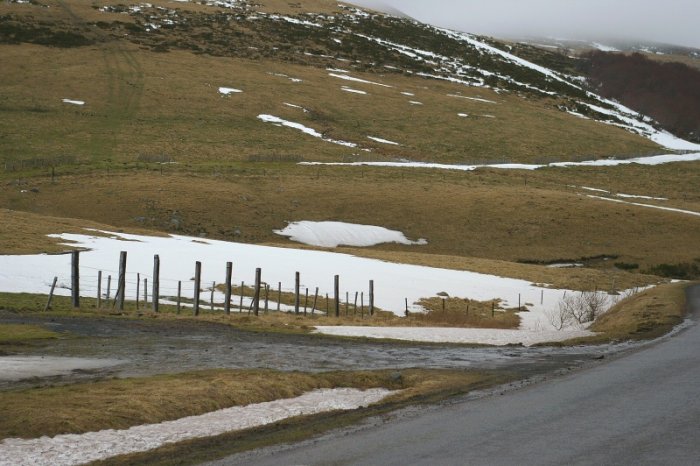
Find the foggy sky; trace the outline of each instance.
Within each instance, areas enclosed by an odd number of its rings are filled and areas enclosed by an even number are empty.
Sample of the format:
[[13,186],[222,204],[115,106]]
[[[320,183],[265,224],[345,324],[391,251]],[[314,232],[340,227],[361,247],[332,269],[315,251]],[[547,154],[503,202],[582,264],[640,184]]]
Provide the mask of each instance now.
[[465,0],[348,0],[354,4],[381,9],[382,4],[397,8],[412,17],[423,22],[467,32],[498,37],[514,37],[531,36],[594,40],[598,41],[622,39],[642,40],[700,48],[700,0]]

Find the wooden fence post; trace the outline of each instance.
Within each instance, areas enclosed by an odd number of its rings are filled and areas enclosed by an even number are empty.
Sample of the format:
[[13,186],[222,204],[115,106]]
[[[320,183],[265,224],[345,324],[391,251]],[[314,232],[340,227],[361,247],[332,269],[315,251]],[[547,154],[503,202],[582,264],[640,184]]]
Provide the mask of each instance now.
[[55,276],[51,287],[47,302],[45,307],[44,312],[47,312],[50,307],[55,288],[57,281],[57,277]]
[[177,294],[177,314],[180,314],[181,308],[181,281],[178,281]]
[[98,275],[97,294],[97,309],[99,310],[101,307],[101,298],[102,300],[101,292],[102,272],[103,271],[98,271]]
[[408,304],[408,300],[409,299],[405,298],[405,316],[408,317],[409,313]]
[[159,312],[159,300],[160,296],[159,291],[159,285],[160,281],[159,278],[160,262],[159,255],[154,255],[153,283],[152,284],[152,307],[154,312]]
[[[147,277],[144,277],[144,285],[143,289],[144,295],[144,307],[147,307],[148,299],[148,281]],[[109,285],[109,278],[111,277],[108,277],[108,287]]]
[[361,292],[360,294],[361,312],[361,318],[364,319],[364,292]]
[[107,287],[106,300],[109,302],[111,294],[111,276],[112,275],[108,274],[107,281]]
[[225,293],[225,298],[224,309],[226,314],[230,316],[230,304],[232,284],[231,285],[232,273],[232,262],[227,262],[226,265]]
[[281,282],[278,282],[278,291],[277,308],[277,312],[280,312],[281,300]]
[[369,283],[369,312],[370,316],[373,316],[374,312],[374,280],[370,280]]
[[259,316],[259,301],[260,297],[261,277],[261,268],[256,268],[255,277],[255,287],[254,296],[253,311],[255,316]]
[[326,316],[328,316],[330,312],[329,307],[329,297],[328,293],[325,294],[326,302]]
[[140,288],[140,273],[137,273],[136,288],[136,310],[140,309],[139,308]]
[[340,297],[339,296],[339,275],[335,275],[334,278],[334,287],[335,309],[335,317],[339,317],[340,313],[339,302]]
[[266,283],[265,286],[265,304],[264,311],[266,315],[268,312],[269,292],[270,288],[269,284]]
[[295,314],[299,314],[300,302],[300,273],[296,271],[295,276]]
[[319,288],[317,286],[315,289],[315,293],[313,302],[311,314],[314,315],[315,310],[317,302]]
[[196,260],[195,267],[195,277],[193,302],[193,312],[194,316],[198,316],[199,314],[200,295],[201,275],[201,262]]
[[71,286],[72,306],[75,308],[79,308],[80,304],[79,291],[80,293],[79,284],[79,251],[72,251],[71,256]]
[[239,313],[242,313],[243,311],[243,295],[244,285],[244,281],[242,281],[241,284],[240,288],[239,305]]
[[345,311],[345,315],[346,317],[348,316],[349,298],[349,292],[346,291]]
[[126,272],[127,252],[125,251],[121,251],[120,254],[119,272],[118,281],[118,287],[117,294],[118,298],[117,302],[117,306],[120,311],[124,311],[125,291]]
[[308,315],[307,314],[308,300],[308,287],[306,287],[305,292],[304,312],[304,316]]
[[357,304],[359,293],[360,292],[355,292],[354,306],[354,310],[353,315],[356,316],[357,314]]
[[215,281],[213,281],[212,284],[210,298],[210,309],[213,313],[214,309],[214,297],[215,285]]

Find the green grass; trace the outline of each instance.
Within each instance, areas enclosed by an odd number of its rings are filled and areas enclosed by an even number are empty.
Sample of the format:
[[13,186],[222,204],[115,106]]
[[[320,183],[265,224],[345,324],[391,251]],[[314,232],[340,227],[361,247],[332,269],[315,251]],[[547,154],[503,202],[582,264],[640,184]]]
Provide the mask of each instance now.
[[0,324],[0,345],[13,344],[13,345],[42,340],[54,339],[59,337],[58,333],[46,329],[38,325],[18,324]]

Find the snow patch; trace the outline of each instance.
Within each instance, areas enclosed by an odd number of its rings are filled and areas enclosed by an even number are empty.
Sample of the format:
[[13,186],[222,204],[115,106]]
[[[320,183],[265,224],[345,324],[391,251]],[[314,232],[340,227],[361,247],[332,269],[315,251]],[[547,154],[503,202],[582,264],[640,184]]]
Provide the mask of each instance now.
[[481,168],[535,170],[550,167],[575,167],[579,166],[594,167],[604,167],[633,164],[652,166],[670,163],[700,161],[700,153],[692,153],[690,154],[671,154],[625,159],[603,159],[579,162],[555,162],[547,164],[520,164],[516,163],[464,165],[414,162],[300,162],[299,165],[363,166],[441,169],[463,171],[471,171]]
[[346,86],[342,86],[341,89],[341,90],[346,92],[359,94],[363,95],[367,95],[367,92],[361,90],[357,90]]
[[454,94],[448,94],[448,97],[459,98],[475,101],[484,103],[495,104],[499,104],[495,101],[489,100],[481,98],[471,97]]
[[82,464],[130,453],[146,451],[165,445],[191,439],[208,437],[274,423],[287,418],[337,410],[353,410],[380,401],[393,392],[383,389],[371,389],[364,391],[348,388],[314,390],[298,397],[228,408],[197,416],[191,416],[161,423],[136,426],[123,430],[105,430],[80,434],[68,434],[32,439],[9,438],[0,442],[0,455],[2,464],[18,466],[61,466]]
[[357,144],[345,141],[332,139],[323,137],[323,135],[317,131],[302,124],[289,121],[283,119],[272,115],[260,114],[257,118],[264,122],[271,123],[280,126],[284,126],[299,130],[304,133],[331,143],[348,147],[357,147]]
[[384,139],[376,137],[371,136],[367,136],[367,138],[376,142],[377,142],[390,145],[400,145],[399,143]]
[[590,336],[595,333],[583,329],[577,330],[562,331],[550,330],[544,331],[515,329],[511,330],[501,329],[453,328],[445,327],[396,327],[334,326],[316,326],[316,332],[329,335],[402,340],[423,342],[446,343],[480,344],[500,346],[511,344],[522,344],[527,347],[535,344],[556,341],[561,341],[572,338]]
[[329,73],[329,76],[334,77],[340,79],[356,82],[375,85],[390,88],[394,87],[389,85],[353,77],[346,74]]
[[81,106],[85,105],[85,102],[80,100],[74,100],[65,98],[61,100],[64,103]]
[[233,88],[223,87],[219,87],[218,90],[222,95],[228,95],[234,93],[242,93],[243,91],[239,89]]
[[673,212],[700,217],[700,212],[698,212],[680,209],[661,206],[631,202],[624,201],[619,199],[615,199],[599,196],[591,195],[587,195],[587,197],[602,200],[636,206],[656,209]]
[[289,237],[291,240],[309,245],[324,247],[336,247],[340,245],[363,247],[372,246],[383,243],[395,243],[409,245],[424,245],[428,242],[424,239],[413,241],[408,240],[402,232],[371,225],[354,224],[342,222],[328,221],[322,222],[300,221],[291,223],[285,228],[281,230],[272,230],[276,234]]

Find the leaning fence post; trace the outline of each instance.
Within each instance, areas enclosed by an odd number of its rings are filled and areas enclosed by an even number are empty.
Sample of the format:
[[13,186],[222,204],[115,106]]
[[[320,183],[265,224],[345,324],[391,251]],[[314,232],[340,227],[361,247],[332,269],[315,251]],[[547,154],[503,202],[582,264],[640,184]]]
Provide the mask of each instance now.
[[153,311],[157,313],[159,310],[159,300],[160,296],[159,291],[159,278],[160,262],[159,255],[154,255],[154,262],[152,290],[152,297]]
[[225,293],[225,298],[224,309],[226,314],[230,316],[230,306],[231,292],[232,284],[231,286],[232,272],[232,262],[226,262],[226,270]]
[[319,288],[317,286],[315,289],[315,293],[312,307],[311,314],[314,315],[315,310],[317,301]]
[[255,281],[254,302],[253,307],[254,315],[257,316],[259,315],[259,301],[260,297],[261,275],[261,268],[256,268],[255,277]]
[[335,275],[334,278],[334,287],[335,309],[335,316],[338,317],[340,316],[339,299],[340,301],[339,292],[339,275]]
[[97,304],[96,304],[98,311],[101,307],[101,289],[102,275],[102,271],[98,271],[97,295]]
[[358,315],[357,314],[357,304],[359,293],[360,292],[355,292],[354,304],[353,315],[354,316]]
[[193,314],[198,317],[199,313],[200,295],[201,275],[201,262],[196,260],[195,267],[195,277],[194,290],[194,294],[193,298],[194,302]]
[[369,283],[369,312],[370,316],[373,316],[374,312],[374,280],[370,280]]
[[118,308],[121,312],[124,309],[125,291],[126,271],[127,253],[126,251],[121,251],[120,254],[119,272],[118,281],[118,289],[117,294],[118,298],[117,302]]
[[75,308],[79,308],[80,304],[79,293],[79,251],[72,251],[71,256],[71,286],[72,306]]
[[214,310],[214,297],[215,285],[215,281],[212,282],[212,283],[210,299],[210,308],[213,313]]
[[47,302],[44,311],[45,313],[50,307],[54,291],[57,281],[57,277],[55,276],[51,287]]
[[300,302],[300,273],[296,271],[295,276],[295,314],[299,314]]

